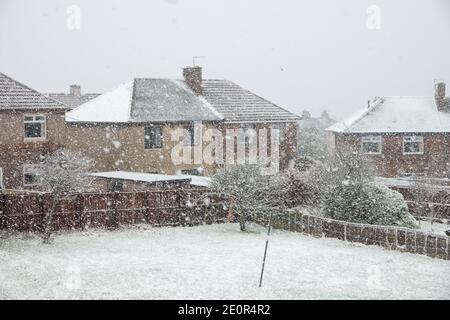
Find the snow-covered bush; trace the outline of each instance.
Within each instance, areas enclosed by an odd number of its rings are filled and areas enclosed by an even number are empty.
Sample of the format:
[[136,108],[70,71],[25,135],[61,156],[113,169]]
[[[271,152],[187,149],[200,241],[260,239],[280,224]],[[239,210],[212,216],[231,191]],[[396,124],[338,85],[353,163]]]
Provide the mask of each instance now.
[[295,162],[294,168],[285,172],[282,181],[283,185],[283,189],[285,192],[284,196],[287,207],[291,208],[299,206],[319,206],[321,202],[322,186],[315,176],[318,167],[322,167],[321,162],[305,157],[298,157]]
[[261,174],[261,167],[258,165],[236,165],[227,165],[211,177],[210,188],[212,192],[224,195],[228,199],[227,203],[239,221],[241,230],[245,232],[246,222],[255,221],[275,208],[283,204],[282,184],[277,176],[269,176]]
[[61,194],[79,192],[86,192],[91,190],[93,178],[89,173],[93,166],[93,161],[79,153],[68,150],[61,149],[45,156],[39,165],[33,167],[32,171],[40,182],[45,191],[48,191],[57,194]]
[[417,227],[415,220],[408,210],[406,202],[401,194],[384,186],[380,186],[373,183],[365,183],[349,184],[345,183],[333,188],[326,198],[323,211],[325,216],[333,219],[346,221],[350,222],[383,225],[400,226],[413,228]]
[[324,162],[316,161],[311,165],[310,161],[300,161],[296,168],[287,173],[285,178],[286,204],[290,207],[300,206],[305,207],[310,211],[334,219],[360,223],[414,227],[416,226],[414,218],[409,214],[407,205],[400,193],[374,184],[375,170],[370,160],[356,149],[349,148],[344,150],[342,149]]
[[300,206],[312,206],[321,207],[327,195],[337,186],[343,184],[369,183],[373,181],[374,171],[371,164],[358,150],[350,149],[345,149],[326,159],[323,162],[309,158],[298,158],[295,163],[294,168],[285,174],[285,184],[287,203],[289,207]]
[[89,174],[93,166],[93,161],[76,152],[61,149],[45,156],[39,165],[33,167],[32,171],[40,182],[45,191],[51,192],[54,196],[54,200],[51,207],[44,217],[44,228],[43,237],[44,243],[49,243],[52,231],[53,217],[56,207],[60,201],[68,197],[71,193],[92,191],[92,178]]

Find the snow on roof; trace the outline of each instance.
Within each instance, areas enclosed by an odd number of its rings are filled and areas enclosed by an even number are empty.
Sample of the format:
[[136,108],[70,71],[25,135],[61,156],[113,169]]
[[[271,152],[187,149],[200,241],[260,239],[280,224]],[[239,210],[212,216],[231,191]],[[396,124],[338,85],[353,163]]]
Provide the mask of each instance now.
[[157,122],[172,121],[194,121],[198,120],[211,121],[221,120],[224,118],[212,111],[210,104],[205,100],[194,94],[182,80],[160,79],[135,79],[133,99],[131,113],[131,120],[134,122],[149,122],[153,121]]
[[101,95],[74,109],[67,113],[65,118],[67,122],[96,122],[119,123],[123,123],[130,122],[130,112],[133,89],[133,82],[131,81],[120,86],[114,90]]
[[206,79],[202,81],[202,90],[204,98],[216,109],[218,113],[222,114],[226,122],[288,122],[300,120],[300,117],[255,94],[228,80],[210,79]]
[[374,102],[370,107],[359,111],[344,121],[335,124],[327,128],[328,131],[346,133],[406,133],[404,132],[419,133],[450,132],[450,113],[442,112],[438,111],[433,97],[418,97],[396,96],[394,97],[383,97]]
[[208,177],[203,176],[187,175],[178,175],[176,176],[183,177],[189,177],[191,180],[191,185],[206,187],[209,187],[210,185],[211,179]]
[[118,171],[111,171],[109,172],[104,172],[92,173],[91,176],[103,178],[115,179],[135,181],[151,183],[173,181],[190,181],[191,185],[207,187],[209,186],[210,178],[206,177],[199,176],[185,175],[180,174],[178,175],[173,175],[155,174],[138,172]]
[[202,80],[202,95],[196,95],[183,80],[137,78],[112,91],[95,98],[81,105],[66,114],[67,122],[115,123],[166,122],[199,121],[255,122],[289,122],[299,120],[299,117],[280,107],[229,81],[223,80]]
[[42,94],[35,90],[9,77],[2,73],[0,73],[0,110],[25,109],[68,109],[68,106]]
[[48,93],[47,96],[68,106],[72,108],[74,108],[95,98],[101,95],[100,93],[90,93],[79,95],[79,96],[68,93]]
[[216,121],[224,119],[219,115],[213,111],[211,106],[207,101],[196,96],[181,80],[161,79],[144,79],[138,78],[126,83],[114,90],[99,96],[76,108],[66,114],[66,122],[120,123],[161,122],[198,121]]

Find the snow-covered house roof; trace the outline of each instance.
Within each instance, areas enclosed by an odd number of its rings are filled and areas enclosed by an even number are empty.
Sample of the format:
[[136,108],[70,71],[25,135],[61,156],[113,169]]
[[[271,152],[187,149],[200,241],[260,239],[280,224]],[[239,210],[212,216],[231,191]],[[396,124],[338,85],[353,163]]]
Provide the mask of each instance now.
[[296,121],[300,119],[298,116],[251,92],[228,80],[217,80],[207,79],[202,81],[202,90],[204,98],[222,115],[227,122],[285,122]]
[[99,178],[115,179],[133,181],[148,183],[168,182],[183,181],[189,181],[191,185],[204,187],[208,187],[210,182],[210,178],[206,177],[189,175],[173,175],[155,174],[138,172],[118,171],[112,171],[108,172],[104,172],[92,173],[91,176]]
[[344,121],[335,124],[327,128],[327,131],[342,133],[424,133],[450,132],[450,113],[446,112],[438,111],[435,101],[433,97],[404,96],[380,97],[367,108],[360,110]]
[[99,96],[65,114],[67,122],[114,123],[167,122],[204,121],[249,122],[282,122],[297,121],[299,117],[285,110],[229,81],[223,80],[202,80],[202,95],[195,94],[184,80],[137,78],[120,86],[114,90]]
[[91,100],[102,94],[98,93],[89,93],[80,95],[76,95],[65,93],[48,93],[50,94],[46,94],[51,98],[64,104],[72,108],[74,108]]
[[2,73],[0,73],[0,110],[45,109],[68,109],[67,106],[53,99],[48,97],[29,87],[9,77]]
[[99,96],[76,108],[66,114],[66,121],[71,122],[93,122],[98,123],[102,122],[115,123],[164,122],[193,121],[218,121],[223,119],[206,100],[201,97],[194,94],[183,81],[179,80],[163,79],[145,79],[137,78],[132,81],[126,83],[111,91]]

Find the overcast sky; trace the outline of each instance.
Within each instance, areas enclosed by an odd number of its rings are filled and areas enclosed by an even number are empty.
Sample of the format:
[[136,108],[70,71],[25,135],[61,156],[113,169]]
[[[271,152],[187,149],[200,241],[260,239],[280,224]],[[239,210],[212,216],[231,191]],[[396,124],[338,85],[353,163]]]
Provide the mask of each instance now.
[[[365,106],[369,98],[382,95],[433,95],[433,79],[440,78],[450,82],[450,0],[444,0],[324,0],[320,1],[278,0],[157,0],[149,1],[127,0],[38,0],[0,0],[0,71],[42,92],[65,92],[72,83],[80,83],[83,92],[106,92],[133,77],[180,78],[182,67],[192,64],[192,56],[205,56],[197,62],[204,67],[204,77],[229,79],[298,114],[307,108],[314,116],[326,108],[333,117],[340,119]],[[67,10],[71,4],[80,7],[80,30]],[[369,9],[372,4],[380,9],[380,20]]]

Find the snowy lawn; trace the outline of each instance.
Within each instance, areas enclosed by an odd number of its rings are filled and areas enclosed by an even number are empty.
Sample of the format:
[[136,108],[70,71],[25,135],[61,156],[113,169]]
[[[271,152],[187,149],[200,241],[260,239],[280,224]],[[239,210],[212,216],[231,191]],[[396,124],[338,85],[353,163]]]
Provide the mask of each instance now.
[[32,298],[93,299],[170,299],[335,299],[361,298],[392,299],[404,298],[450,299],[450,262],[412,254],[387,251],[380,248],[347,243],[332,239],[319,239],[295,233],[277,231],[271,235],[263,287],[258,289],[259,274],[266,237],[262,228],[252,225],[252,232],[242,233],[235,223],[209,226],[168,228],[156,228],[142,226],[111,232],[93,230],[81,233],[67,233],[56,236],[52,245],[43,245],[38,238],[31,239],[9,238],[0,240],[0,299]]

